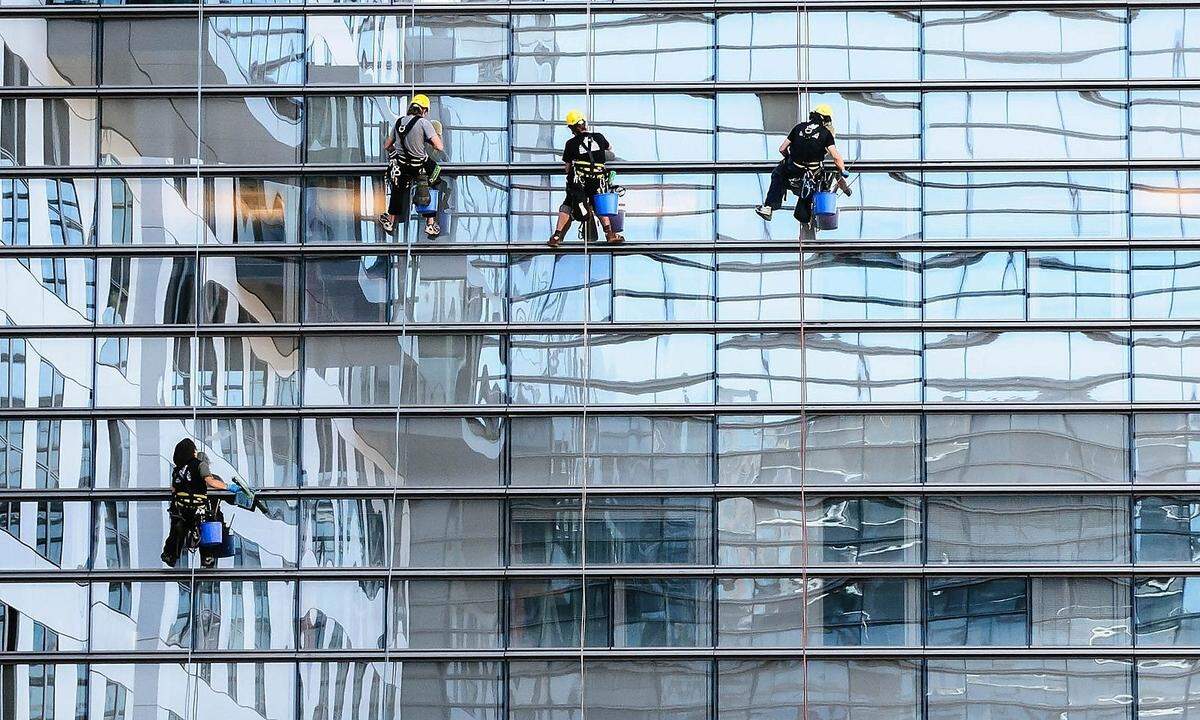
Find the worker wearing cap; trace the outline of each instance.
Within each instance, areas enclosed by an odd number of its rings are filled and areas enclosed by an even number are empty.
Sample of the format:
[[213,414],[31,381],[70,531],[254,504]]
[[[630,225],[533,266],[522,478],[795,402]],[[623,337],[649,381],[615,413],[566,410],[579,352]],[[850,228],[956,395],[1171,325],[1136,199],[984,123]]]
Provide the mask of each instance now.
[[[794,127],[778,149],[784,158],[772,172],[770,185],[764,203],[756,208],[756,213],[765,220],[771,220],[774,211],[781,207],[788,183],[806,174],[819,171],[827,153],[840,173],[838,184],[848,196],[852,193],[846,181],[848,175],[844,161],[836,146],[833,124],[833,111],[830,105],[822,103],[813,108],[809,115],[809,120]],[[803,224],[812,220],[811,198],[801,198],[796,207],[795,216]]]
[[[385,232],[392,233],[398,217],[408,217],[410,192],[418,205],[427,205],[430,201],[430,186],[439,183],[440,167],[427,151],[427,145],[439,152],[444,150],[439,124],[428,119],[430,100],[425,94],[417,94],[411,99],[406,116],[396,119],[383,146],[389,157],[388,175],[390,194],[387,212],[380,216],[379,221]],[[436,212],[421,213],[426,221],[426,234],[432,238],[441,233]]]
[[[578,110],[571,110],[566,117],[566,125],[570,128],[572,136],[566,143],[562,157],[566,173],[566,197],[559,208],[556,229],[547,243],[551,248],[560,245],[573,219],[588,223],[596,215],[592,207],[592,196],[600,192],[607,174],[605,161],[612,156],[611,145],[602,134],[588,131],[586,116]],[[617,244],[625,241],[621,235],[613,231],[610,217],[598,216],[605,233],[607,242]]]

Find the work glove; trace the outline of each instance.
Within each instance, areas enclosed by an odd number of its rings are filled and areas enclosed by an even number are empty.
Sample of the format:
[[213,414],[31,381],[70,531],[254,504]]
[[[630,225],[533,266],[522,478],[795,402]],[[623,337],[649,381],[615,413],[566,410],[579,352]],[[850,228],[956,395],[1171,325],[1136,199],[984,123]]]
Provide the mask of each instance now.
[[438,120],[433,120],[431,123],[435,131],[439,136],[443,135],[443,124]]

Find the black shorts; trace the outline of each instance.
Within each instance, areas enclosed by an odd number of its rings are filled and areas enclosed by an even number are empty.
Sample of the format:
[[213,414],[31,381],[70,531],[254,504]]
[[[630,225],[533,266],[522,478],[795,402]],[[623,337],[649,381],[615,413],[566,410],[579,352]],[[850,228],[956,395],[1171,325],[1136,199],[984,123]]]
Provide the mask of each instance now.
[[601,183],[599,179],[576,182],[568,182],[565,198],[559,208],[559,212],[570,214],[575,220],[580,221],[586,218],[591,213],[590,206],[592,196],[599,193],[601,189]]

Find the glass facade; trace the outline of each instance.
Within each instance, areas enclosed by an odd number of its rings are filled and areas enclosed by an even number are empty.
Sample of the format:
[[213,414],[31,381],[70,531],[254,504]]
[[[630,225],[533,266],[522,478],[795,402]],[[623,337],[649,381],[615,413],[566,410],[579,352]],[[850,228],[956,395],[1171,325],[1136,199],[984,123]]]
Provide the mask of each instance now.
[[[0,720],[570,720],[999,720],[1200,718],[1200,142],[1200,8],[1173,2],[918,2],[608,2],[513,0],[308,3],[0,0]],[[170,451],[181,436],[195,437],[220,473],[261,487],[266,512],[228,511],[242,551],[210,571],[161,566]],[[768,224],[756,216],[779,143],[804,108],[831,103],[841,150],[858,174],[836,230],[801,234],[787,211]],[[383,136],[412,91],[428,93],[446,132],[444,234],[430,241],[413,222],[391,237],[381,232]],[[612,141],[627,207],[626,244],[545,247],[562,194],[563,116],[577,107]]]

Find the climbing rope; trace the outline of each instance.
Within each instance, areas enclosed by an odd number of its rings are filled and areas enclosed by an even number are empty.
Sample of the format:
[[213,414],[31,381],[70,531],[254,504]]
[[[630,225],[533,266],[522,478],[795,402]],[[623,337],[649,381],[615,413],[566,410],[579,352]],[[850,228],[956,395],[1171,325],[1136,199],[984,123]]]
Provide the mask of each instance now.
[[[583,232],[584,268],[584,303],[582,382],[582,405],[580,434],[581,448],[581,483],[579,523],[581,603],[579,621],[579,657],[580,691],[579,697],[581,718],[586,718],[586,671],[585,652],[587,644],[588,608],[587,537],[588,483],[590,472],[587,457],[588,437],[590,370],[591,273],[590,232]],[[592,0],[587,0],[585,7],[586,30],[585,97],[585,106],[588,119],[593,116],[591,81],[594,65],[594,34]],[[589,225],[595,226],[599,221],[593,208],[588,217],[581,225],[581,231]]]
[[[806,488],[807,480],[805,476],[808,435],[807,402],[807,346],[804,280],[805,260],[805,233],[802,227],[799,236],[799,253],[800,275],[799,312],[800,386],[800,506],[802,558],[801,573],[802,607],[801,622],[802,718],[809,718],[809,659],[808,655],[810,598],[808,569],[809,557],[808,509]],[[797,1],[797,62],[803,68],[798,78],[797,93],[798,117],[806,117],[807,108],[811,106],[809,87],[811,51],[810,18],[806,0]]]

